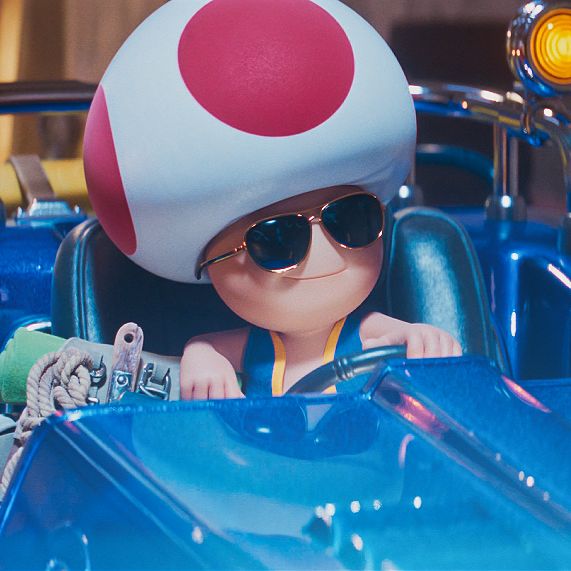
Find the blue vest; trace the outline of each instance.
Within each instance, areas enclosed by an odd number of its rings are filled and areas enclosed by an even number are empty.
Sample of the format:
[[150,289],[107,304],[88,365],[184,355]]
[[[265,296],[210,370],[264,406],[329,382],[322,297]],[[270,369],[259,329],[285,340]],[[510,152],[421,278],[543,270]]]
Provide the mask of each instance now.
[[[283,392],[283,384],[286,358],[283,344],[278,334],[252,325],[247,342],[244,355],[243,371],[247,376],[245,393],[247,397],[258,396],[281,396]],[[348,356],[362,351],[362,344],[359,333],[360,326],[363,316],[363,312],[357,311],[337,323],[330,334],[325,351],[323,363],[327,363],[342,356]],[[326,393],[351,392],[361,387],[365,379],[361,376],[350,381],[328,389]]]

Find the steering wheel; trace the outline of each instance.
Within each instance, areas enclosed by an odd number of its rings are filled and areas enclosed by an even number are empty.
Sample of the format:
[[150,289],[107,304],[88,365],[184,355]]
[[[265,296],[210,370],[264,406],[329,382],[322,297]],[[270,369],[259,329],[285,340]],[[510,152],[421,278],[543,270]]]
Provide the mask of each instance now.
[[331,386],[350,380],[360,375],[370,373],[375,369],[380,361],[392,357],[406,357],[406,345],[393,345],[369,349],[353,355],[336,359],[331,362],[321,366],[308,374],[294,384],[286,393],[288,395],[314,392],[321,393]]

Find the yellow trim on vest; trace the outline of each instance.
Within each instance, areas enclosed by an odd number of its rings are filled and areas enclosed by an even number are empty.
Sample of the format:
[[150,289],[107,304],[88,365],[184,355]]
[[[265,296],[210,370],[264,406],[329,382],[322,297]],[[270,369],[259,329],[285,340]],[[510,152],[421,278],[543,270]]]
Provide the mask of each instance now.
[[[284,345],[280,337],[276,332],[269,331],[274,349],[275,360],[272,375],[272,396],[282,396],[285,379],[286,354]],[[326,364],[334,360],[335,353],[342,329],[345,324],[347,316],[335,324],[328,338],[325,349],[322,363]],[[324,391],[324,394],[337,394],[336,387],[333,386]]]
[[270,335],[273,343],[275,358],[272,376],[272,396],[282,396],[285,378],[286,355],[285,348],[281,339],[277,333],[270,331]]
[[[335,353],[342,329],[345,324],[347,316],[339,321],[335,324],[329,337],[325,349],[322,363],[326,364],[334,360]],[[336,386],[334,385],[324,391],[324,394],[337,394]]]
[[345,317],[337,322],[334,326],[327,341],[324,353],[322,364],[326,364],[334,360],[335,353],[342,329],[344,326],[347,318]]

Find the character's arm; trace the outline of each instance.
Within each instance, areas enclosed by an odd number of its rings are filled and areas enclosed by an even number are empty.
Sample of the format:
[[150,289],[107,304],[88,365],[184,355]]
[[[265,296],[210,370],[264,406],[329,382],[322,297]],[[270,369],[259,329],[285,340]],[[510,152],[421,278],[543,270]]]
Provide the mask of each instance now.
[[413,324],[401,321],[384,315],[380,313],[371,313],[364,318],[361,324],[360,333],[364,349],[389,345],[407,344],[407,358],[420,358],[458,356],[462,355],[461,346],[455,338],[441,329],[425,324]]
[[201,335],[193,338],[187,343],[181,360],[181,399],[186,400],[196,400],[230,398],[240,398],[244,396],[240,390],[236,376],[236,371],[240,370],[249,329],[244,328],[224,332]]

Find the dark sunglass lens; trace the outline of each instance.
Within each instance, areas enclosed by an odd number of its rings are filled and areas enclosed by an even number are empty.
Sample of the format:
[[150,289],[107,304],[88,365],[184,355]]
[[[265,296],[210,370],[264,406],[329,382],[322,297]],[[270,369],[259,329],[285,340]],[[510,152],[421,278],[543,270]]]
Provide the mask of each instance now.
[[281,270],[295,265],[301,262],[305,256],[311,239],[311,231],[309,223],[305,217],[298,215],[286,215],[260,222],[251,228],[246,234],[245,240],[249,254],[260,267],[267,270]]
[[356,194],[332,202],[322,211],[322,223],[334,239],[341,244],[352,248],[363,247],[373,243],[379,236],[383,228],[384,220],[383,208],[378,200],[374,196],[366,194]]

